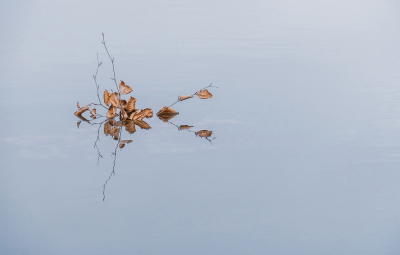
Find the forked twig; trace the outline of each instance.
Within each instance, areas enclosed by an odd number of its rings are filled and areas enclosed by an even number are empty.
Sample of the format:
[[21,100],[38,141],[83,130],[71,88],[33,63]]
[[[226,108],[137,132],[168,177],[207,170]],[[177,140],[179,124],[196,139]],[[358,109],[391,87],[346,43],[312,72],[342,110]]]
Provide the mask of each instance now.
[[[197,90],[194,94],[190,95],[193,96],[198,95],[196,94],[200,92],[200,91],[210,87],[219,88],[215,86],[212,86],[212,82],[211,84],[203,88],[198,91]],[[181,99],[180,101],[178,97],[178,100],[172,104],[162,111],[156,114],[158,115],[162,113],[167,110],[167,109],[171,107],[177,103],[181,101]]]
[[94,104],[96,105],[100,105],[104,107],[105,109],[109,109],[107,107],[102,104],[99,94],[99,84],[97,82],[97,76],[99,68],[102,63],[103,62],[99,62],[98,57],[98,53],[97,56],[97,64],[98,62],[97,69],[95,75],[93,75],[93,76],[97,90],[97,94],[98,98],[100,104]]

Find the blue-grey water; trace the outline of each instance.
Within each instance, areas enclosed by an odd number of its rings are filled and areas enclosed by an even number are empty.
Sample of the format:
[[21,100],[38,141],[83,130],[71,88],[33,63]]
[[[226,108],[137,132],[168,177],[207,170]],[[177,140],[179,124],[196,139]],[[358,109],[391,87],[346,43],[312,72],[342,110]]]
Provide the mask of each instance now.
[[[355,0],[325,1],[310,0],[192,1],[2,1],[0,11],[0,88],[1,92],[0,159],[0,254],[39,254],[279,254],[400,254],[400,214],[400,4],[396,1]],[[96,70],[96,53],[102,63],[98,76],[101,91],[114,89],[112,67],[101,42],[103,31],[111,54],[115,59],[116,77],[132,87],[138,108],[152,108],[154,112],[174,102],[178,96],[191,94],[211,83],[219,88],[210,88],[213,98],[205,100],[194,98],[173,105],[181,113],[170,121],[177,125],[192,125],[191,131],[210,130],[215,138],[212,142],[153,117],[145,121],[152,127],[149,131],[138,127],[133,135],[122,131],[122,139],[133,140],[122,149],[118,149],[113,173],[115,141],[100,128],[98,146],[102,159],[94,147],[99,125],[90,125],[74,116],[77,100],[83,105],[97,101],[96,89],[92,76]],[[105,111],[97,106],[98,111],[104,115]],[[90,119],[88,112],[82,115]]]

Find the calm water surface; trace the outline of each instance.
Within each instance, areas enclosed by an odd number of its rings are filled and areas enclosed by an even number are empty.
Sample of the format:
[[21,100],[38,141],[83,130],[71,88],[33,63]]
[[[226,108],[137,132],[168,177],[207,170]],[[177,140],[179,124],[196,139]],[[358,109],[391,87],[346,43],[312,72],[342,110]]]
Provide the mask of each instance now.
[[[110,1],[26,1],[4,2],[0,11],[0,63],[2,124],[0,128],[0,254],[352,254],[398,254],[400,233],[400,49],[400,5],[394,1],[279,1],[175,1]],[[82,105],[97,101],[96,90],[92,76],[96,70],[96,53],[102,63],[98,77],[101,91],[113,89],[111,64],[100,41],[102,31],[115,62],[117,80],[123,80],[132,87],[138,108],[151,108],[156,112],[164,106],[173,103],[179,95],[188,95],[211,83],[219,88],[210,88],[213,98],[206,100],[195,98],[181,102],[173,107],[181,113],[170,121],[177,125],[192,125],[191,131],[210,130],[215,139],[211,142],[154,117],[146,121],[152,128],[148,130],[137,128],[135,133],[122,132],[122,139],[133,140],[113,155],[117,142],[103,133],[103,125],[99,130],[98,152],[95,147],[99,125],[90,125],[74,116],[77,100]]]

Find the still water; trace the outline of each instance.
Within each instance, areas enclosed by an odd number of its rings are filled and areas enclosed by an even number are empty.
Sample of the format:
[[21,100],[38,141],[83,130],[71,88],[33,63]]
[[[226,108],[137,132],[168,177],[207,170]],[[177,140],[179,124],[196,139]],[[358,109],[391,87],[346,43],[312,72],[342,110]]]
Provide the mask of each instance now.
[[[400,6],[397,2],[365,0],[327,1],[306,0],[298,1],[131,1],[37,1],[3,2],[0,12],[0,63],[2,124],[0,128],[0,254],[309,254],[398,254],[400,250],[400,60]],[[108,49],[115,60],[116,78],[132,87],[137,109],[151,108],[154,112],[174,102],[179,95],[190,95],[211,83],[218,88],[209,88],[214,97],[206,100],[194,98],[180,102],[172,107],[180,113],[166,123],[155,116],[145,121],[152,129],[137,128],[133,134],[122,129],[121,140],[133,140],[120,149],[117,141],[104,134],[104,117],[87,123],[74,116],[77,100],[82,105],[98,102],[93,75],[96,71],[98,57],[102,63],[97,76],[101,95],[105,89],[114,90],[112,66],[101,42],[104,31]],[[201,130],[213,131],[208,140],[195,133]],[[105,116],[106,110],[96,106],[98,112]],[[189,129],[178,129],[182,125],[194,126]],[[82,115],[90,121],[90,114],[86,112]]]

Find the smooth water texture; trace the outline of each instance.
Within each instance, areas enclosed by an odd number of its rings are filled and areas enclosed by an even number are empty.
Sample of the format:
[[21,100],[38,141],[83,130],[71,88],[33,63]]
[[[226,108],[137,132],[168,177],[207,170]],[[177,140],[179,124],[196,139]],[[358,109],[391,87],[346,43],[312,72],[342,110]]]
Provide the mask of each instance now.
[[[0,254],[325,254],[398,254],[400,250],[400,62],[400,5],[395,1],[352,0],[328,1],[305,0],[301,1],[115,1],[3,1],[0,10],[0,71],[2,122],[0,129]],[[136,133],[130,134],[123,129],[121,139],[133,141],[120,150],[112,137],[104,135],[104,126],[90,124],[74,116],[77,100],[82,105],[98,101],[93,77],[97,64],[96,53],[102,63],[97,76],[101,92],[115,88],[111,63],[101,43],[103,31],[110,54],[115,58],[116,77],[132,87],[137,108],[152,108],[154,112],[174,102],[179,95],[190,95],[211,83],[219,88],[211,88],[212,99],[191,98],[174,105],[179,114],[168,123],[154,117],[145,121],[152,127],[148,130],[136,126]],[[194,134],[200,130],[213,131],[211,142]],[[180,130],[172,124],[193,126],[190,131]],[[98,150],[94,147],[99,132]],[[105,115],[105,110],[97,107],[97,111]],[[91,119],[86,111],[82,116]]]

